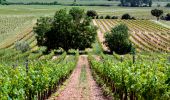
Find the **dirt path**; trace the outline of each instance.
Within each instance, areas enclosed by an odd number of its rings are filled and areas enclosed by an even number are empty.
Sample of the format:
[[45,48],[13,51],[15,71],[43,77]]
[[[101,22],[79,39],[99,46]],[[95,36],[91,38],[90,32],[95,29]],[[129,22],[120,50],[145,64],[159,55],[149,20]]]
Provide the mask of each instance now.
[[103,97],[102,92],[93,79],[92,75],[91,74],[90,68],[87,57],[86,55],[81,55],[79,58],[78,63],[76,68],[73,72],[69,79],[69,81],[64,90],[59,93],[58,97],[57,97],[53,100],[107,100],[107,99]]

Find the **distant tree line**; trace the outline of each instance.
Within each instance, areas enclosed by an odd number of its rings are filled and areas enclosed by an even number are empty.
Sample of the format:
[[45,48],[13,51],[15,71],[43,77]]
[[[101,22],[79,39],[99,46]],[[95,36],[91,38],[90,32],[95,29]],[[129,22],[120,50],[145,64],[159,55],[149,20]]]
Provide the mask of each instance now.
[[144,6],[148,7],[147,6],[151,7],[152,5],[152,0],[120,0],[121,4],[121,6],[125,6],[138,7],[146,7]]
[[56,1],[52,2],[27,2],[29,3],[19,2],[15,3],[9,2],[6,4],[13,5],[58,5],[60,4]]
[[60,4],[56,1],[52,2],[26,2],[28,3],[24,2],[9,2],[5,0],[0,0],[0,4],[5,5],[58,5]]

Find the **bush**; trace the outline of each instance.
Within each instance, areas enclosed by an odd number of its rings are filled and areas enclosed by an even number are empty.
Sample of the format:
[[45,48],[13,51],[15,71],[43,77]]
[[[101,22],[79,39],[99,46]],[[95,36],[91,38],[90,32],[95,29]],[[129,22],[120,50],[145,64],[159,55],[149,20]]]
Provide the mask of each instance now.
[[100,19],[104,19],[104,17],[102,16],[100,16]]
[[88,17],[94,18],[96,18],[94,17],[98,15],[96,11],[94,10],[88,10],[86,14]]
[[28,43],[24,41],[18,41],[20,42],[16,42],[15,47],[15,48],[17,51],[21,51],[23,53],[30,50],[30,47]]
[[166,7],[170,7],[170,3],[169,2],[166,6]]
[[170,18],[170,13],[169,13],[165,16],[165,20],[168,20],[169,22]]
[[99,16],[96,16],[96,19],[99,19]]
[[135,20],[137,18],[133,17],[131,17],[128,13],[121,16],[123,17],[120,19],[131,20]]
[[118,17],[116,16],[112,16],[111,20],[112,19],[118,19]]
[[108,15],[104,18],[107,19],[111,19],[111,17],[112,16]]
[[132,20],[136,20],[136,18],[135,17],[131,17]]
[[131,19],[131,16],[129,14],[125,14],[121,16],[123,17],[120,19]]
[[128,27],[126,25],[122,24],[121,24],[117,26],[113,28],[112,28],[111,32],[106,34],[105,37],[106,40],[105,41],[106,46],[110,49],[111,52],[114,52],[121,55],[125,54],[130,53],[132,48],[132,44],[129,39]]

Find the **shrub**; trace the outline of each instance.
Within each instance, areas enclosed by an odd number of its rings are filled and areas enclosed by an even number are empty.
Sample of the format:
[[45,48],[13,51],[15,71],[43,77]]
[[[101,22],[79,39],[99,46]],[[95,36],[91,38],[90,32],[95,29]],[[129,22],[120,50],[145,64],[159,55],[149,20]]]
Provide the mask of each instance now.
[[96,16],[96,19],[99,19],[99,16]]
[[100,15],[100,19],[103,19],[105,17],[101,16]]
[[105,37],[106,40],[105,41],[106,46],[110,49],[111,52],[114,52],[121,55],[125,54],[130,53],[132,48],[132,44],[129,39],[128,27],[126,25],[122,24],[121,24],[117,26],[113,28],[112,28],[111,32],[106,34]]
[[98,15],[96,11],[94,10],[88,10],[86,14],[88,17],[94,18],[96,18],[94,17]]
[[24,41],[18,41],[17,43],[16,41],[15,48],[15,49],[22,52],[23,53],[30,50],[30,47],[28,43]]
[[170,18],[170,13],[169,13],[165,16],[165,20],[168,20],[169,22]]
[[136,18],[135,17],[131,17],[132,20],[136,20]]
[[170,3],[167,3],[166,7],[170,7]]
[[112,16],[111,20],[112,19],[118,19],[118,17],[116,16]]
[[107,19],[111,19],[111,17],[112,16],[108,15],[104,18]]
[[125,14],[121,16],[123,17],[120,19],[131,19],[131,16],[129,14]]

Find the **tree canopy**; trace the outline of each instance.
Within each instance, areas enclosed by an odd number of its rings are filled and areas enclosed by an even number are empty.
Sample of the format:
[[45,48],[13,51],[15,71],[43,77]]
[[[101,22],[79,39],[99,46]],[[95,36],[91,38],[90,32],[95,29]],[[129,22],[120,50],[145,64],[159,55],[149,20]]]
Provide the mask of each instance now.
[[111,52],[114,52],[121,55],[124,54],[130,53],[132,46],[132,45],[129,39],[128,27],[124,24],[121,24],[117,26],[113,28],[112,28],[111,32],[106,34],[105,37],[106,40],[105,41],[106,46],[110,49]]
[[86,16],[85,17],[85,13],[83,9],[77,8],[71,8],[68,14],[66,9],[62,9],[56,12],[54,16],[55,17],[49,18],[51,17],[41,17],[41,18],[37,20],[37,25],[38,26],[34,27],[34,31],[36,34],[36,36],[38,43],[39,46],[46,46],[48,50],[62,48],[66,51],[67,51],[70,49],[76,49],[83,50],[86,48],[92,47],[91,46],[91,45],[95,40],[95,39],[97,32],[96,33],[97,28],[96,27],[91,25],[90,23],[92,19]]
[[157,9],[153,9],[152,11],[151,9],[151,14],[156,17],[157,17],[157,19],[158,21],[160,17],[163,13],[163,10]]
[[151,8],[152,4],[152,0],[119,0],[121,1],[121,5],[124,6],[138,7],[143,6],[150,6]]
[[2,4],[6,2],[6,0],[0,0],[0,4]]

